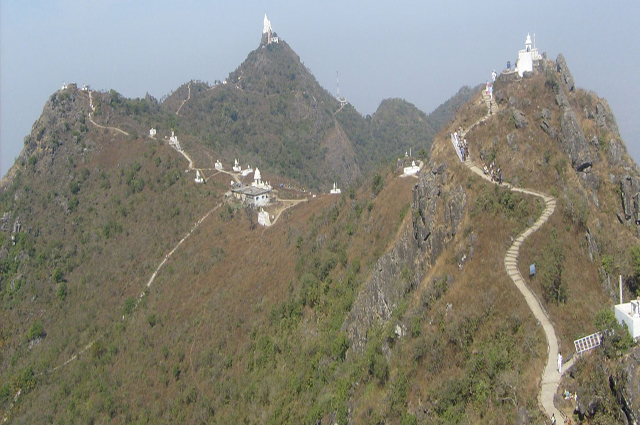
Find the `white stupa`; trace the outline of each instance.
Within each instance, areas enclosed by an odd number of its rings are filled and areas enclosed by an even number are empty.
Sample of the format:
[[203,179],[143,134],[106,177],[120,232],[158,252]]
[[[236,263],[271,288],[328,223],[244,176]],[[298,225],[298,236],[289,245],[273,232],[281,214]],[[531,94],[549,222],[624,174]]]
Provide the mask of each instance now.
[[235,159],[234,162],[234,166],[232,168],[234,172],[241,172],[241,165],[240,167],[238,159]]
[[223,167],[221,162],[219,161],[221,160],[217,160],[214,166],[216,170],[223,170]]
[[337,188],[337,186],[336,182],[334,182],[333,187],[330,191],[330,194],[341,194],[341,189]]
[[197,183],[203,183],[204,181],[204,180],[201,175],[199,171],[200,170],[196,170],[196,174],[195,181]]
[[269,183],[267,182],[263,182],[261,178],[261,174],[260,170],[256,167],[254,174],[254,180],[251,185],[251,186],[262,189],[266,189],[268,190],[272,189]]

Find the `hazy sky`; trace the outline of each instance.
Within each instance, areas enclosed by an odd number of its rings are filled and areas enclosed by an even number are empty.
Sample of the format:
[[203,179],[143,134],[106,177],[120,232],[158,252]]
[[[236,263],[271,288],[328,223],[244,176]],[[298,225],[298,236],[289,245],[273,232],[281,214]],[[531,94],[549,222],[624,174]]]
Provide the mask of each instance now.
[[609,100],[628,149],[637,162],[640,157],[640,93],[640,57],[637,46],[640,35],[640,7],[637,0],[603,1],[437,1],[271,1],[220,1],[189,0],[179,1],[91,0],[0,0],[0,175],[4,175],[23,147],[23,141],[50,95],[64,83],[90,84],[94,90],[114,89],[128,97],[143,97],[147,92],[159,99],[193,78],[209,82],[227,77],[259,44],[266,11],[275,31],[293,48],[323,86],[335,94],[336,70],[340,72],[340,91],[362,114],[371,114],[385,97],[404,98],[428,113],[465,85],[474,85],[489,80],[492,69],[501,71],[509,60],[514,63],[528,33],[535,34],[537,47],[553,59],[563,52],[577,85]]

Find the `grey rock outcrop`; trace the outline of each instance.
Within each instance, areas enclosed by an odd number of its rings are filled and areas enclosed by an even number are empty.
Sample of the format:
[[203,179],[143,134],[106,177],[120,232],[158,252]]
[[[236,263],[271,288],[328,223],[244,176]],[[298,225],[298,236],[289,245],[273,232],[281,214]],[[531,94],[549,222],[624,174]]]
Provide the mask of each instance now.
[[564,88],[569,91],[573,91],[575,87],[574,79],[566,63],[566,61],[563,55],[559,54],[556,60],[556,69],[559,74],[560,72],[560,81]]
[[559,138],[561,149],[570,157],[572,166],[577,171],[583,171],[592,165],[593,163],[588,143],[573,111],[569,109],[564,111],[561,121],[561,130]]
[[512,112],[512,116],[515,123],[516,128],[520,129],[522,128],[526,128],[528,124],[528,122],[523,112],[517,109],[513,109]]
[[621,163],[623,159],[623,155],[625,151],[624,147],[622,143],[615,139],[611,139],[609,142],[609,162],[613,165],[617,165]]
[[[414,236],[418,245],[425,254],[430,264],[434,264],[447,242],[456,234],[466,206],[466,194],[461,187],[456,187],[443,193],[443,185],[446,178],[446,167],[434,167],[431,171],[421,174],[418,184],[414,187],[413,198],[413,226]],[[441,203],[444,207],[444,219],[438,224],[437,217]]]
[[610,377],[610,381],[618,399],[621,403],[621,406],[626,415],[628,420],[633,423],[638,423],[640,420],[640,350],[637,346],[629,352],[621,361],[621,370]]
[[624,217],[626,221],[633,219],[636,224],[640,224],[640,180],[638,177],[626,176],[621,179],[620,184],[623,212],[624,210]]
[[445,187],[447,176],[447,163],[438,165],[433,165],[431,169],[420,173],[418,181],[413,190],[412,227],[406,229],[394,246],[378,260],[370,278],[363,286],[355,302],[342,327],[350,342],[350,349],[356,352],[363,351],[367,341],[367,331],[376,323],[384,323],[391,319],[394,310],[407,293],[415,289],[424,276],[426,268],[434,264],[447,245],[457,233],[464,215],[466,206],[466,193],[461,186]]
[[594,117],[597,127],[602,130],[608,130],[612,132],[615,137],[620,137],[618,126],[614,116],[608,104],[605,100],[601,100],[600,102],[596,104],[595,115]]
[[360,292],[342,327],[350,342],[350,349],[359,353],[364,349],[367,339],[367,331],[376,323],[388,321],[395,309],[406,293],[414,289],[423,278],[420,251],[414,238],[410,231],[407,231],[390,251],[381,257],[376,263],[371,277]]
[[543,120],[540,125],[542,129],[550,138],[555,140],[557,136],[557,132],[555,128],[546,120]]

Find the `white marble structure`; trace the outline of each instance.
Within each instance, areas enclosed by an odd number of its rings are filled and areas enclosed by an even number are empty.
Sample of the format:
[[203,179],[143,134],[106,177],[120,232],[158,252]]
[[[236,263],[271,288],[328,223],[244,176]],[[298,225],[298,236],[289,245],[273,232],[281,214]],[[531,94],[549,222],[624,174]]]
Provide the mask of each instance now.
[[178,140],[178,139],[173,130],[172,129],[172,134],[169,140],[169,145],[174,147],[176,150],[181,151],[182,151],[182,149]]
[[533,71],[533,67],[535,62],[539,61],[542,57],[538,52],[537,48],[532,43],[530,35],[528,33],[525,43],[525,49],[519,51],[518,58],[516,65],[516,70],[521,78],[525,72],[529,72]]
[[272,43],[278,43],[279,41],[278,37],[277,36],[273,36],[273,32],[271,24],[265,12],[264,20],[263,23],[264,23],[263,28],[263,34],[267,34],[267,45],[271,44]]
[[267,182],[262,181],[261,177],[261,173],[259,169],[257,168],[256,167],[254,174],[254,180],[251,185],[252,186],[258,188],[270,190],[272,189],[271,185]]
[[258,215],[258,224],[267,227],[272,225],[271,220],[268,212],[264,211],[262,208]]
[[204,180],[201,175],[199,171],[197,169],[196,172],[195,183],[203,183],[204,181]]
[[241,172],[241,165],[240,167],[238,159],[235,159],[234,162],[234,166],[232,168],[234,172]]
[[330,191],[330,194],[341,194],[341,189],[337,188],[337,186],[336,182],[334,182],[333,187]]
[[151,128],[149,131],[149,136],[153,138],[154,137],[156,136],[157,132],[155,128]]
[[616,320],[617,319],[621,324],[625,322],[631,335],[635,339],[640,337],[640,300],[633,300],[629,303],[618,304],[614,306]]
[[248,164],[246,169],[241,171],[241,175],[244,177],[252,173],[253,171],[253,170],[250,165],[249,166]]
[[214,166],[216,170],[222,170],[224,169],[222,163],[221,164],[220,160],[217,160]]
[[414,159],[411,163],[411,166],[407,167],[404,167],[403,172],[404,170],[404,175],[413,175],[417,174],[420,170],[420,166],[416,164],[415,160]]

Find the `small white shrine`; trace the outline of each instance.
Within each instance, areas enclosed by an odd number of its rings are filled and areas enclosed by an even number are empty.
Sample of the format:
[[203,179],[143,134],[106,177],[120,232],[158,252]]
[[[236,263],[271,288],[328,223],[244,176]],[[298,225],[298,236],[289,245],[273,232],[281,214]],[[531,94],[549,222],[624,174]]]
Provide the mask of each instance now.
[[404,174],[405,175],[413,175],[417,174],[420,170],[420,166],[416,164],[416,160],[412,160],[411,165],[412,166],[405,167],[403,168]]
[[153,138],[154,137],[156,136],[157,132],[155,128],[151,128],[149,131],[149,136]]
[[199,171],[200,170],[196,170],[195,184],[196,183],[203,183],[204,181],[203,177],[202,176]]
[[216,170],[222,170],[224,169],[221,162],[219,161],[221,160],[217,160],[214,166]]
[[63,82],[61,90],[66,90],[68,87],[66,83],[64,82]]
[[89,86],[85,84],[84,86],[83,84],[82,91],[87,91],[89,90]]
[[261,207],[261,209],[258,215],[258,224],[267,227],[272,225],[269,213],[265,211]]
[[234,166],[232,168],[234,172],[241,172],[241,165],[240,167],[238,159],[235,159],[234,162]]
[[341,189],[337,188],[337,186],[336,182],[334,182],[333,187],[330,191],[330,194],[341,194]]
[[[539,54],[534,42],[532,46],[531,36],[528,33],[525,43],[525,49],[519,51],[518,55],[518,59],[516,63],[516,70],[521,78],[525,72],[529,72],[533,71],[534,63],[542,59],[542,56]],[[535,33],[534,38],[535,40]]]

